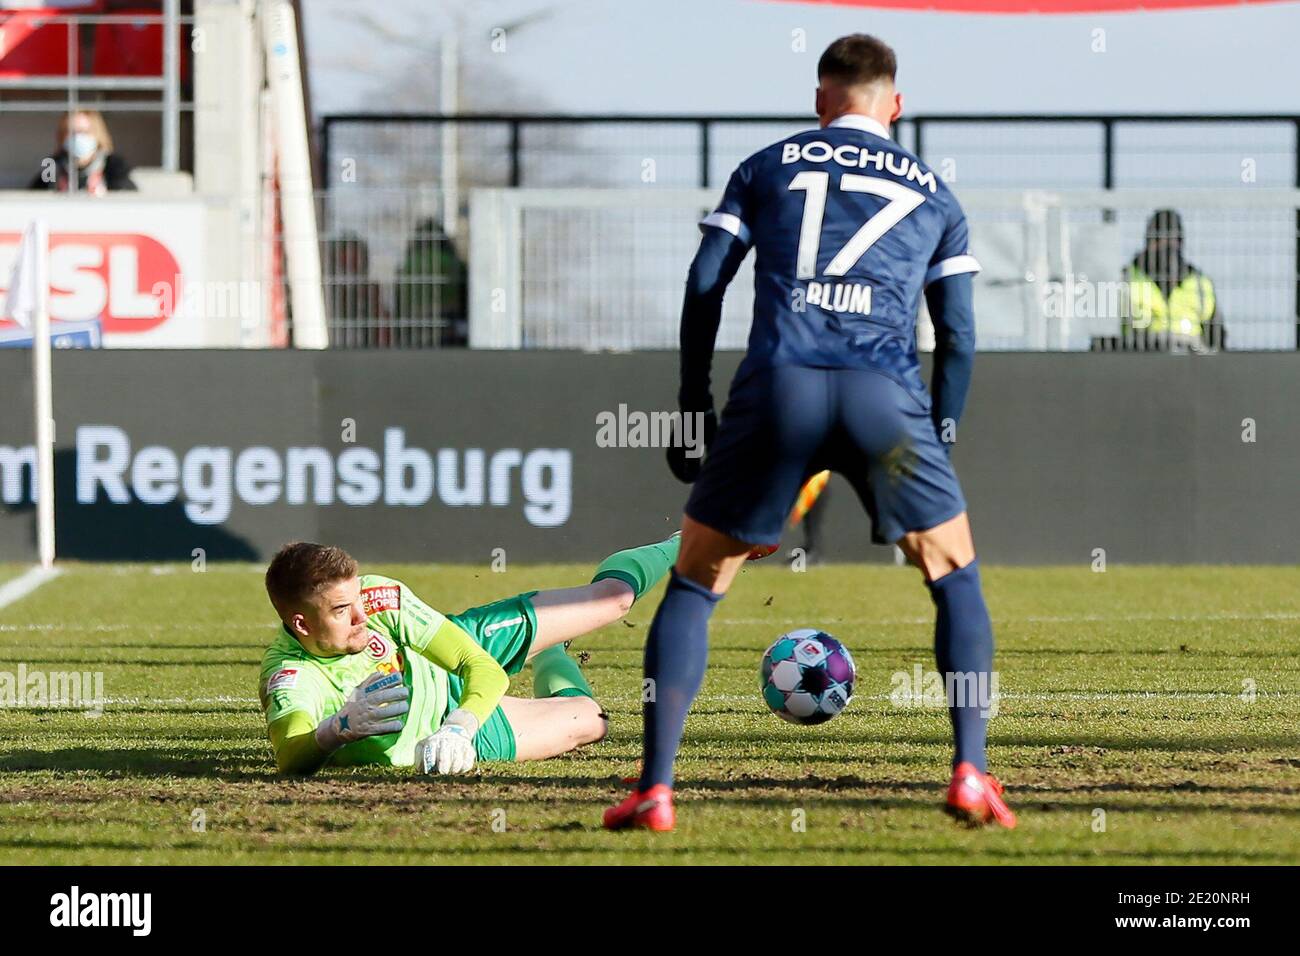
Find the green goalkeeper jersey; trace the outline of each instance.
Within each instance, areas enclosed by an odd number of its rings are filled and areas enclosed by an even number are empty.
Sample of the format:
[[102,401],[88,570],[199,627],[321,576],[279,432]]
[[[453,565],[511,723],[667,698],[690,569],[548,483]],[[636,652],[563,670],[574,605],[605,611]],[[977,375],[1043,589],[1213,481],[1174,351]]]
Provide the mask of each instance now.
[[430,644],[443,627],[454,627],[442,614],[425,604],[398,580],[368,573],[360,577],[362,599],[369,629],[369,641],[363,652],[324,659],[310,655],[283,626],[263,657],[258,694],[268,725],[294,714],[299,725],[313,727],[342,708],[355,687],[377,671],[388,673],[400,672],[409,693],[410,709],[400,733],[369,737],[345,745],[333,753],[328,761],[335,765],[368,764],[411,765],[416,743],[437,729],[449,711],[448,671],[426,659]]

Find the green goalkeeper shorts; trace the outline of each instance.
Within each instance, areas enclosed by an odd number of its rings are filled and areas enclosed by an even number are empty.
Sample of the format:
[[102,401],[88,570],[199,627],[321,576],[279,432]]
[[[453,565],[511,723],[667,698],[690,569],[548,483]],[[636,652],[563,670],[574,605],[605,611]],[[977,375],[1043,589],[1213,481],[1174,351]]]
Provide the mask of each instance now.
[[[532,591],[463,611],[448,618],[470,635],[512,676],[523,669],[537,632],[537,618],[532,599],[537,592]],[[516,755],[516,740],[514,731],[499,705],[480,728],[475,737],[476,757],[481,761],[513,761]],[[449,674],[449,709],[457,708],[462,694],[462,681],[454,674]]]

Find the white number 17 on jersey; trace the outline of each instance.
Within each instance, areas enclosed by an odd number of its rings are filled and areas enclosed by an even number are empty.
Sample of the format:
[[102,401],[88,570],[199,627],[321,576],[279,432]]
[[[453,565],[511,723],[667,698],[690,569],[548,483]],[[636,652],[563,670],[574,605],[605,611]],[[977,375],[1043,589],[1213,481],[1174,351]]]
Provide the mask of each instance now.
[[[844,276],[878,239],[926,200],[922,193],[887,179],[844,172],[837,187],[842,191],[873,194],[889,200],[875,215],[870,216],[830,262],[825,271],[826,276]],[[797,251],[796,277],[802,280],[815,277],[829,178],[828,172],[804,171],[795,175],[788,189],[805,191],[806,195]]]

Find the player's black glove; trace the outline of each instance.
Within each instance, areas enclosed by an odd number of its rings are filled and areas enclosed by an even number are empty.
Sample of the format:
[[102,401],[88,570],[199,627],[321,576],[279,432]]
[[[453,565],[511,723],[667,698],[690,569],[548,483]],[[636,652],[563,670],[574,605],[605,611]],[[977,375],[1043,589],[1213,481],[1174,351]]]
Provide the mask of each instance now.
[[[684,483],[693,483],[700,474],[704,453],[712,443],[717,430],[717,419],[715,411],[710,407],[706,412],[682,412],[682,419],[674,426],[672,440],[666,451],[667,462],[674,476]],[[685,419],[693,416],[700,416],[693,419],[683,435],[683,426]]]

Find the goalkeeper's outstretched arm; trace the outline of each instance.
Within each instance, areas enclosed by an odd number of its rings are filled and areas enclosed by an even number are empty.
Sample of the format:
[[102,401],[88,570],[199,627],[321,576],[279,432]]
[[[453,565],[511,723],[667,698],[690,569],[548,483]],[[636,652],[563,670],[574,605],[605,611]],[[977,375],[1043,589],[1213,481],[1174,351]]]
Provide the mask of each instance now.
[[482,725],[497,707],[509,686],[509,678],[501,665],[466,632],[451,620],[445,618],[427,638],[411,637],[411,647],[435,665],[458,676],[462,680],[463,690],[457,711],[448,716],[449,721],[459,711],[468,712],[476,719],[476,727]]

